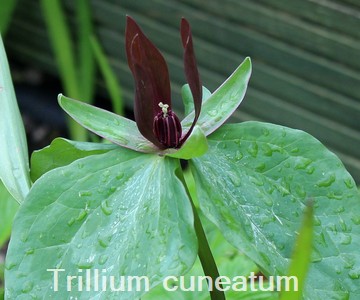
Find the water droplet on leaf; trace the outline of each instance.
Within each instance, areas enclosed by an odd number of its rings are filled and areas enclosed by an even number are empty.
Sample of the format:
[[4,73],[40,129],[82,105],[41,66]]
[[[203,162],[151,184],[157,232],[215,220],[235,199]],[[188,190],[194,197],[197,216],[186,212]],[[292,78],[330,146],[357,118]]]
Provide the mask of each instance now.
[[32,290],[33,286],[33,282],[31,281],[27,281],[23,284],[22,288],[22,292],[24,293],[28,293]]
[[332,185],[332,183],[334,183],[336,179],[336,178],[335,174],[330,174],[332,175],[327,176],[325,179],[320,181],[316,183],[316,186],[321,187],[328,187]]
[[256,142],[252,142],[247,149],[247,151],[252,157],[256,158],[256,157],[258,153],[258,146]]
[[104,214],[107,215],[111,215],[113,211],[113,209],[110,205],[109,207],[107,200],[103,200],[105,201],[102,201],[101,205],[101,209]]
[[108,259],[108,255],[101,255],[99,258],[99,264],[101,265],[105,264]]
[[351,244],[352,240],[352,237],[349,235],[344,235],[342,238],[340,243],[343,245],[347,245]]
[[351,270],[348,274],[351,279],[359,279],[360,277],[360,270],[358,269],[356,270]]
[[348,187],[350,189],[354,187],[354,180],[353,182],[352,178],[347,178],[349,179],[345,179],[344,182],[347,188]]
[[79,197],[84,197],[93,195],[92,194],[92,192],[90,191],[79,191]]

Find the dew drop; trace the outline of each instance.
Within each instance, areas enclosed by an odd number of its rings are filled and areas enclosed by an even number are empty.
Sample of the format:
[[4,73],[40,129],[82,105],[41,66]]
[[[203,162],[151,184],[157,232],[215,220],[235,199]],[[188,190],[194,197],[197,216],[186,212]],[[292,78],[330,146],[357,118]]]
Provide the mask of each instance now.
[[238,150],[237,149],[235,156],[235,160],[239,161],[240,160],[243,158],[243,154]]
[[222,118],[222,117],[223,116],[219,115],[215,117],[214,120],[215,122],[219,122]]
[[295,217],[299,217],[299,212],[295,210],[296,211],[292,211],[292,215]]
[[358,269],[356,270],[351,270],[348,274],[351,279],[359,279],[360,277],[360,270]]
[[113,210],[114,209],[110,206],[108,204],[107,200],[103,200],[105,201],[102,201],[101,205],[101,209],[104,214],[108,216],[112,214]]
[[76,221],[80,221],[84,219],[87,215],[88,213],[86,209],[82,209],[79,213],[77,217],[76,216]]
[[111,240],[111,236],[99,236],[98,239],[98,243],[99,243],[101,247],[106,248],[109,246]]
[[119,180],[123,178],[124,177],[124,173],[122,172],[121,172],[116,175],[116,179]]
[[262,150],[264,154],[264,155],[269,157],[272,156],[273,152],[271,148],[268,144],[263,144],[262,146]]
[[312,161],[312,160],[307,158],[303,158],[295,165],[295,169],[298,170],[302,170],[306,169],[307,165],[308,167],[309,165]]
[[27,231],[26,231],[22,233],[20,239],[22,242],[26,242],[27,241],[29,236],[29,232]]
[[302,185],[298,185],[295,187],[295,191],[298,196],[302,199],[304,199],[306,196],[306,192],[303,186]]
[[316,186],[321,187],[328,187],[330,186],[335,182],[336,178],[335,174],[331,174],[331,175],[327,177],[327,178],[316,183]]
[[354,187],[354,183],[352,179],[353,178],[347,178],[349,179],[345,179],[344,182],[346,186],[346,187],[350,189]]
[[67,224],[69,227],[73,225],[75,222],[76,221],[74,217],[72,217],[67,223]]
[[317,249],[314,248],[311,254],[311,262],[318,262],[322,261],[323,258],[322,257],[320,253]]
[[294,153],[298,153],[299,152],[299,148],[297,147],[294,148],[289,152]]
[[101,255],[99,258],[99,263],[100,265],[104,265],[108,259],[108,255]]
[[262,132],[264,136],[268,136],[270,133],[270,131],[266,128],[265,127],[262,131]]
[[346,224],[344,220],[341,219],[339,222],[340,223],[340,227],[343,232],[349,232],[353,229],[352,228],[350,225]]
[[247,151],[251,156],[255,158],[257,156],[258,152],[258,146],[256,142],[252,142],[247,149]]
[[355,259],[352,257],[350,257],[346,256],[345,258],[344,256],[345,265],[344,263],[344,268],[347,269],[352,269],[354,267],[355,263]]
[[351,219],[352,222],[356,225],[360,225],[360,216],[353,216]]
[[79,269],[90,269],[92,268],[94,264],[93,261],[91,261],[88,259],[84,260],[79,261],[79,263],[77,265]]
[[344,235],[342,238],[340,243],[343,245],[347,245],[351,244],[352,240],[352,237],[349,235]]
[[207,114],[212,117],[216,116],[218,113],[218,111],[214,109],[207,111]]
[[265,197],[264,203],[268,206],[271,207],[273,206],[273,202],[271,198],[269,197]]
[[345,210],[344,206],[341,206],[337,207],[335,210],[334,208],[334,213],[341,213],[345,211]]
[[339,195],[335,194],[335,192],[333,191],[329,192],[328,192],[326,196],[328,196],[326,197],[330,199],[341,200],[343,198],[341,194]]
[[316,216],[314,216],[314,226],[320,226],[321,224],[321,220]]
[[270,216],[267,216],[261,219],[260,224],[262,228],[263,226],[268,224],[271,223],[275,222],[275,220],[276,220],[274,215]]
[[26,250],[25,253],[26,255],[30,255],[34,253],[35,250],[32,248],[30,248]]
[[90,191],[79,191],[78,195],[80,196],[78,197],[84,197],[93,195],[92,194],[92,192]]
[[250,181],[254,184],[258,186],[263,186],[264,184],[265,183],[261,180],[255,177],[250,177]]
[[306,173],[310,175],[314,173],[315,169],[315,167],[311,166],[310,166],[306,169]]
[[5,267],[6,270],[10,270],[14,268],[14,266],[15,268],[17,264],[16,263],[12,261],[6,260]]
[[266,167],[265,163],[261,163],[255,168],[256,170],[256,171],[260,172],[264,171]]
[[27,281],[23,284],[22,288],[22,292],[24,293],[28,293],[32,290],[33,286],[33,282],[31,281]]
[[241,181],[239,177],[240,176],[238,176],[234,173],[230,173],[229,175],[231,182],[235,185],[233,186],[239,187],[241,185]]

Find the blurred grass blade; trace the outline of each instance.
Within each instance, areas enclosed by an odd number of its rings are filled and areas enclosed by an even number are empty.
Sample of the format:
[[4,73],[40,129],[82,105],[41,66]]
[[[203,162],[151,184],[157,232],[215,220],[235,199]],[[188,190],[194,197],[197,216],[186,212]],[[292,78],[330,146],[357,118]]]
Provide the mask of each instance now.
[[0,34],[1,32],[2,36],[5,36],[9,24],[11,20],[12,14],[16,6],[17,0],[2,0],[0,11]]
[[310,259],[312,251],[313,231],[313,204],[309,203],[305,209],[304,218],[300,232],[296,242],[295,248],[293,252],[292,258],[288,273],[288,276],[296,276],[298,283],[298,291],[284,291],[282,292],[280,300],[298,300],[302,299],[302,295],[305,284],[306,277],[309,267],[310,263]]
[[116,114],[123,115],[124,113],[124,107],[121,88],[114,73],[104,52],[101,47],[100,43],[98,41],[94,35],[91,39],[92,48],[104,79],[108,91],[112,102],[113,110]]
[[17,103],[4,47],[1,36],[0,39],[0,124],[0,177],[7,189],[17,202],[22,203],[30,189],[29,164],[27,144],[23,123]]
[[89,1],[85,0],[79,0],[75,2],[77,11],[78,27],[78,35],[79,43],[78,47],[79,61],[79,74],[81,99],[85,102],[92,103],[93,101],[95,82],[95,63],[93,51],[91,51],[91,46],[90,37],[92,36],[93,32],[91,13]]
[[[70,96],[77,99],[81,99],[80,88],[81,87],[79,78],[76,70],[75,63],[74,51],[69,28],[67,25],[65,15],[60,1],[56,0],[49,1],[47,0],[41,0],[41,5],[44,17],[57,63],[60,76],[62,82],[66,93]],[[83,141],[87,139],[87,134],[86,130],[70,119],[68,119],[68,125],[70,133],[72,139]]]
[[66,93],[78,99],[80,98],[78,78],[76,73],[74,51],[69,30],[69,29],[66,23],[66,19],[60,1],[56,0],[49,1],[47,0],[41,0],[41,4],[49,35],[52,44],[60,74]]

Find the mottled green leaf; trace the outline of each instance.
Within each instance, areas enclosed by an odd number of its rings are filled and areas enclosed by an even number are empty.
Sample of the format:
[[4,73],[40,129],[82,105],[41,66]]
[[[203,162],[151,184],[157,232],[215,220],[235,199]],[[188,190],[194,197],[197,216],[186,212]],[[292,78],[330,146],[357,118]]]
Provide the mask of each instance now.
[[22,120],[17,103],[15,93],[12,82],[9,68],[3,43],[0,35],[0,139],[1,143],[0,152],[0,178],[3,182],[5,186],[17,202],[22,203],[29,190],[30,184],[28,154],[26,136]]
[[[252,68],[250,58],[246,58],[244,61],[234,72],[207,100],[203,102],[200,115],[197,123],[204,132],[206,136],[213,132],[225,122],[238,107],[242,101],[245,95],[247,89],[247,85],[250,78]],[[184,129],[184,133],[190,127],[194,119],[194,111],[192,111],[181,123]]]
[[117,145],[85,142],[79,142],[65,139],[61,138],[55,138],[50,145],[42,149],[33,152],[31,158],[31,177],[33,181],[36,181],[40,176],[53,169],[59,167],[67,165],[80,158],[92,155],[105,153],[118,147]]
[[191,160],[191,167],[195,177],[198,194],[202,210],[220,229],[227,240],[255,261],[267,275],[286,275],[296,237],[301,226],[301,221],[305,205],[310,198],[314,202],[314,243],[304,299],[348,299],[355,300],[360,297],[360,197],[354,181],[339,159],[317,140],[308,134],[301,131],[270,124],[255,122],[248,122],[240,124],[225,125],[208,138],[209,150],[204,156]]
[[[178,160],[148,154],[142,154],[123,148],[117,148],[106,153],[86,157],[75,161],[69,165],[55,169],[47,173],[36,181],[26,200],[19,210],[15,220],[6,262],[6,299],[67,299],[71,298],[84,299],[137,299],[144,293],[145,285],[139,290],[112,292],[108,283],[106,291],[96,291],[95,284],[91,283],[90,291],[78,291],[78,285],[74,283],[71,293],[66,290],[66,275],[84,275],[86,269],[99,271],[101,275],[114,276],[116,287],[120,284],[120,276],[148,276],[152,288],[168,275],[179,275],[187,272],[193,264],[197,253],[197,243],[193,227],[193,215],[191,205],[181,182],[175,175],[175,171],[180,167]],[[62,267],[65,271],[59,274],[58,292],[53,291],[54,287],[52,273],[45,270]]]

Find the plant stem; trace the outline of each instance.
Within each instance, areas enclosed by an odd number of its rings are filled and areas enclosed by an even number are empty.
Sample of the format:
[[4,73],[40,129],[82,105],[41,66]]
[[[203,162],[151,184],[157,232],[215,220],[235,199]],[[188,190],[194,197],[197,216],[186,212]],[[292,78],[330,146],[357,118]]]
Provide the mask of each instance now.
[[[180,172],[179,177],[183,184],[192,206],[194,217],[194,226],[198,241],[198,255],[205,275],[210,277],[212,279],[212,283],[220,276],[217,267],[216,263],[213,256],[203,227],[201,221],[189,190],[184,177],[183,172]],[[211,300],[226,300],[224,292],[214,287],[214,285],[212,284],[211,288],[210,295]]]

